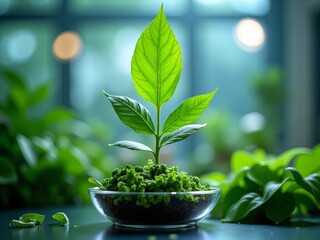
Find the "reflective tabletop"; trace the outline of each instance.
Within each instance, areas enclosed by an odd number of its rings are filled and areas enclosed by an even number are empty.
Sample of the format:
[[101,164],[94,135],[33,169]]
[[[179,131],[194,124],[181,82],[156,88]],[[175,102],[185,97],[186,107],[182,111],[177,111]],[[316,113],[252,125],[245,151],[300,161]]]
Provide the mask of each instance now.
[[[30,239],[35,240],[39,239],[46,240],[58,240],[73,239],[77,240],[86,239],[98,240],[111,239],[139,239],[154,240],[167,239],[171,240],[178,239],[195,239],[199,240],[203,239],[210,240],[214,239],[229,240],[241,239],[242,240],[282,240],[286,239],[301,240],[320,240],[320,228],[319,221],[314,221],[314,224],[302,224],[293,227],[258,225],[234,224],[221,223],[219,220],[205,219],[199,222],[196,227],[181,229],[161,230],[153,231],[125,229],[114,227],[111,222],[101,216],[93,206],[73,207],[58,207],[46,208],[28,209],[0,210],[0,240],[19,240]],[[9,226],[10,219],[17,219],[23,214],[33,212],[41,214],[46,216],[45,222],[40,226],[33,228],[13,228]],[[69,226],[56,226],[51,216],[58,211],[66,213],[70,222]]]

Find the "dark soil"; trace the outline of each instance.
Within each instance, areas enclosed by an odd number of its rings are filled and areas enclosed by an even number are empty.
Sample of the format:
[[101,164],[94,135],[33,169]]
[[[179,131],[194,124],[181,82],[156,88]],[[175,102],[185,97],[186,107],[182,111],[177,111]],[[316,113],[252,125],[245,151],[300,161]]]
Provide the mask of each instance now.
[[111,195],[99,195],[97,197],[99,203],[107,216],[113,221],[122,224],[145,225],[167,225],[188,224],[196,221],[203,217],[206,212],[207,207],[212,203],[212,198],[208,195],[196,202],[171,197],[170,202],[168,203],[159,203],[152,205],[148,208],[141,206],[137,206],[135,197],[131,200],[122,202],[117,205],[114,204],[114,197]]

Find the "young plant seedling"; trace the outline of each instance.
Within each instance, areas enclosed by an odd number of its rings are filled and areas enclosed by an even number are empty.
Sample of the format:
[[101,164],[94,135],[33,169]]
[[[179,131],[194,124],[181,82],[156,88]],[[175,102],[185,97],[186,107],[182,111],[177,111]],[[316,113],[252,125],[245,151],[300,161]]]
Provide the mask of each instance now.
[[153,135],[155,139],[155,145],[154,149],[141,143],[127,140],[119,141],[108,145],[126,148],[132,150],[137,150],[151,152],[154,156],[154,164],[160,164],[160,151],[162,147],[183,140],[192,135],[205,126],[207,124],[192,124],[204,111],[209,105],[217,89],[209,93],[192,97],[186,100],[169,115],[162,126],[160,122],[162,106],[172,97],[174,93],[179,80],[182,69],[182,59],[180,47],[172,30],[167,21],[162,4],[160,11],[150,24],[144,31],[140,37],[136,45],[131,64],[131,73],[134,85],[136,90],[143,99],[154,105],[156,112],[156,121],[154,122],[147,108],[137,101],[125,96],[114,96],[104,91],[104,93],[111,103],[114,110],[122,122],[139,134],[148,135]]

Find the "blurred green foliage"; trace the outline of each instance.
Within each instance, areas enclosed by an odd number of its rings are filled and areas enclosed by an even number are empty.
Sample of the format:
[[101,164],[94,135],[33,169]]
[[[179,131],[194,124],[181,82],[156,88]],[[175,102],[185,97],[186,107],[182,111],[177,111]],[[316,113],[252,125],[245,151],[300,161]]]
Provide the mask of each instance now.
[[198,166],[200,173],[209,170],[220,170],[227,173],[230,169],[229,164],[229,160],[233,152],[240,149],[248,150],[263,149],[267,152],[271,152],[275,153],[281,151],[281,138],[282,134],[281,125],[281,114],[283,105],[286,95],[283,85],[283,72],[278,66],[270,66],[265,72],[257,74],[251,76],[251,82],[252,88],[257,100],[251,112],[243,116],[238,116],[225,109],[213,110],[207,112],[206,117],[203,121],[208,123],[206,130],[201,132],[205,142],[209,143],[213,151],[212,160],[200,167]]
[[252,153],[244,150],[239,150],[233,153],[231,159],[231,171],[227,174],[220,172],[212,172],[200,178],[202,181],[221,188],[223,193],[220,198],[214,214],[226,222],[261,223],[286,223],[293,216],[298,214],[307,215],[314,212],[319,213],[320,209],[320,144],[312,149],[302,148],[297,148],[291,149],[277,156],[267,155],[263,150],[258,150]]
[[109,133],[107,128],[99,122],[93,122],[89,124],[77,120],[75,112],[63,107],[55,107],[51,106],[44,108],[47,103],[52,86],[49,82],[31,89],[23,77],[11,70],[2,70],[0,77],[5,84],[7,90],[0,104],[0,208],[26,207],[89,202],[88,190],[89,184],[87,180],[90,175],[100,179],[110,175],[115,163],[106,153],[104,146]]

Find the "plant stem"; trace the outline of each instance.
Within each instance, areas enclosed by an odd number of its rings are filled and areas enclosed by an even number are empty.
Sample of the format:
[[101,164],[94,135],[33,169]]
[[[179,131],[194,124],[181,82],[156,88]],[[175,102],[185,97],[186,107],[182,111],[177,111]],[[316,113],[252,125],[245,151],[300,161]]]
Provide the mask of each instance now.
[[155,164],[160,164],[160,141],[161,137],[160,132],[160,118],[161,112],[160,114],[161,107],[157,107],[157,121],[156,126],[157,124],[156,129],[156,136],[155,134],[156,139],[155,156]]

